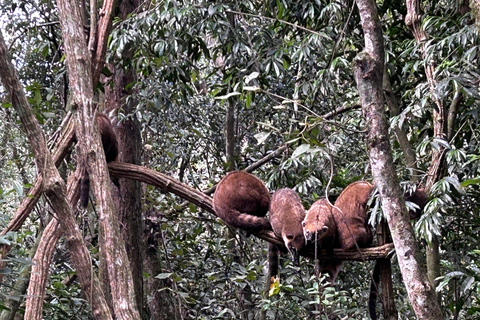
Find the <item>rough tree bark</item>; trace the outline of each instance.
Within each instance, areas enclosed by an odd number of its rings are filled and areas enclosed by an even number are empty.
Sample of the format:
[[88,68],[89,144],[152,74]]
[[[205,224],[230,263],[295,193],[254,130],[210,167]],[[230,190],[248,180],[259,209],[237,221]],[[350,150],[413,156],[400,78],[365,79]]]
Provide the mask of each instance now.
[[[143,239],[142,202],[142,191],[140,182],[121,178],[118,179],[119,189],[114,188],[114,201],[120,219],[121,233],[125,241],[133,279],[136,300],[140,314],[144,319],[143,284],[143,256],[144,248]],[[132,95],[132,90],[127,87],[135,81],[135,70],[133,66],[128,70],[109,65],[112,75],[111,79],[104,79],[105,95],[104,99],[106,111],[119,110],[128,115],[134,112],[137,103],[133,99],[127,100],[126,98]],[[140,165],[142,160],[141,154],[142,148],[142,143],[139,120],[133,115],[118,123],[115,129],[118,139],[120,152],[117,161]],[[120,2],[118,17],[124,19],[141,5],[139,0],[130,0]],[[126,48],[122,55],[122,59],[131,59],[134,51]],[[113,87],[109,85],[109,81],[113,82]]]
[[[42,310],[44,299],[44,295],[51,263],[55,248],[58,241],[63,233],[63,228],[61,228],[59,220],[54,216],[43,231],[39,245],[33,260],[31,279],[28,287],[27,294],[28,297],[25,314],[25,319],[30,319],[30,313]],[[82,177],[82,170],[77,169],[76,172],[69,177],[67,187],[67,198],[69,203],[74,203],[78,202],[80,181]],[[40,296],[38,292],[44,293]]]
[[[94,192],[99,214],[100,238],[100,250],[106,262],[112,297],[112,305],[116,319],[141,319],[136,303],[132,275],[123,239],[120,235],[119,224],[111,194],[110,180],[98,128],[94,119],[97,111],[93,101],[94,96],[93,89],[96,82],[94,68],[87,44],[83,30],[80,7],[77,3],[67,0],[57,0],[61,28],[62,30],[67,69],[72,95],[71,99],[74,110],[77,110],[76,119],[76,132],[79,149],[79,164],[85,166],[91,179],[90,183]],[[111,23],[113,1],[105,1],[101,10],[107,26]],[[100,39],[106,39],[109,27],[105,27],[96,34]],[[95,57],[96,62],[100,57]]]
[[[461,95],[457,90],[448,111],[445,106],[444,102],[437,93],[438,84],[435,75],[435,68],[434,61],[425,61],[425,71],[430,91],[430,96],[434,104],[432,109],[433,137],[439,139],[445,140],[451,138],[448,132],[453,132],[453,127],[455,123],[458,103],[461,101]],[[420,0],[407,0],[407,14],[405,18],[405,23],[412,32],[419,47],[422,54],[422,58],[425,60],[427,55],[425,44],[427,40],[427,35],[422,26]],[[431,164],[427,173],[427,180],[425,185],[427,193],[435,183],[445,175],[444,157],[445,155],[445,147],[442,145],[432,150],[432,155]],[[433,286],[438,285],[436,280],[440,275],[440,263],[439,240],[437,235],[433,235],[432,240],[428,243],[426,252],[428,276]]]
[[476,22],[475,22],[478,27],[480,28],[480,0],[470,0],[470,7],[475,18]]
[[[92,307],[93,313],[96,319],[112,319],[97,279],[91,274],[91,263],[90,256],[74,218],[70,204],[66,200],[66,187],[56,168],[46,144],[45,138],[38,122],[35,117],[32,109],[27,100],[19,81],[14,68],[9,59],[7,49],[1,33],[0,34],[0,77],[10,97],[13,106],[19,115],[24,129],[26,132],[34,153],[36,166],[39,173],[43,178],[43,188],[67,235],[67,244],[71,253],[73,263],[78,273],[80,283]],[[42,306],[29,311],[27,306],[26,314],[30,311],[28,319],[42,319]],[[36,291],[35,296],[44,296],[44,291]],[[36,285],[33,278],[29,285]]]
[[382,84],[384,65],[384,54],[383,37],[375,0],[357,0],[358,7],[365,39],[365,49],[354,59],[354,71],[362,107],[368,130],[367,142],[372,173],[381,197],[383,211],[386,216],[396,250],[398,261],[412,307],[419,319],[442,319],[442,314],[432,286],[421,263],[421,256],[408,215],[396,174],[388,135],[388,123],[385,117]]

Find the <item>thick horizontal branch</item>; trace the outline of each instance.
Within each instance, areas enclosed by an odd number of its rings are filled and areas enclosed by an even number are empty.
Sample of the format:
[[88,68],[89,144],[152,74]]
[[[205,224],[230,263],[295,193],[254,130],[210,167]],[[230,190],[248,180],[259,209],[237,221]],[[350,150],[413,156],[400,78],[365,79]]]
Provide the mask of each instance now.
[[[393,243],[388,243],[380,247],[361,248],[360,250],[354,249],[349,250],[335,249],[333,251],[333,255],[328,254],[326,250],[322,249],[317,257],[322,260],[348,260],[355,261],[374,260],[384,258],[390,258],[393,254],[395,249]],[[302,255],[312,258],[314,258],[315,251],[313,245],[309,245],[303,249]]]
[[189,186],[178,181],[166,175],[151,169],[137,165],[118,162],[109,162],[108,167],[111,175],[115,177],[131,179],[146,183],[161,189],[163,192],[170,192],[192,203],[205,210],[214,214],[212,198],[200,191],[194,189]]
[[[215,215],[216,214],[213,208],[213,199],[206,194],[157,171],[136,165],[118,162],[109,162],[108,167],[112,176],[136,180],[151,185],[160,189],[165,192],[170,192],[196,205],[200,208]],[[344,251],[340,249],[335,249],[333,255],[329,255],[325,250],[320,250],[318,258],[328,260],[334,259],[339,260],[354,260],[358,261],[371,260],[390,257],[394,249],[393,244],[387,244],[383,246],[372,248],[366,248],[359,250],[352,250]],[[264,231],[254,235],[264,240],[277,245],[281,250],[286,251],[282,239],[276,237],[272,231]],[[311,258],[315,257],[314,245],[309,245],[302,250],[301,255]]]

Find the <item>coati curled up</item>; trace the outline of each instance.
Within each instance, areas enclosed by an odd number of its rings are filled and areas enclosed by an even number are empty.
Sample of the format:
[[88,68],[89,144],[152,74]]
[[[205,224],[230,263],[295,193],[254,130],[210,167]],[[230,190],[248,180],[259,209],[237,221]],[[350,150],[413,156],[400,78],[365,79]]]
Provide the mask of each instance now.
[[299,197],[293,189],[285,188],[277,191],[273,194],[270,206],[269,216],[273,231],[277,236],[282,238],[286,247],[292,256],[294,261],[298,263],[299,252],[303,247],[305,243],[305,240],[302,227],[302,222],[305,216],[305,210]]
[[[105,114],[97,113],[96,118],[97,123],[101,137],[103,147],[105,155],[106,163],[116,161],[118,156],[118,141],[111,122],[109,118]],[[86,208],[88,205],[89,190],[90,184],[88,172],[85,167],[83,178],[81,183],[80,196],[80,203],[83,208]]]
[[213,197],[213,205],[217,216],[232,226],[237,227],[252,233],[257,233],[263,230],[271,230],[270,222],[263,217],[267,214],[270,202],[270,193],[261,180],[253,175],[243,171],[235,171],[226,175],[220,182],[217,187]]

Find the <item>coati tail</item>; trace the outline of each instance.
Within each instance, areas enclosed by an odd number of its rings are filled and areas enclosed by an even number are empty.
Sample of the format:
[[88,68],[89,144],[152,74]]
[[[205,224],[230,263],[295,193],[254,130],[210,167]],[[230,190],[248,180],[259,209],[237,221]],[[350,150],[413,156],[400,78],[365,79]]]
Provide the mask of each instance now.
[[87,208],[89,200],[89,190],[90,184],[89,177],[88,173],[85,173],[82,178],[81,180],[80,191],[80,204],[82,208]]
[[369,301],[368,303],[369,313],[372,320],[376,320],[376,301],[378,293],[378,288],[380,280],[380,267],[378,261],[377,261],[374,268],[370,289]]
[[246,231],[255,233],[264,230],[272,230],[270,222],[264,218],[255,216],[248,214],[237,212],[239,211],[232,210],[229,215],[225,216],[225,221],[232,226],[237,227]]

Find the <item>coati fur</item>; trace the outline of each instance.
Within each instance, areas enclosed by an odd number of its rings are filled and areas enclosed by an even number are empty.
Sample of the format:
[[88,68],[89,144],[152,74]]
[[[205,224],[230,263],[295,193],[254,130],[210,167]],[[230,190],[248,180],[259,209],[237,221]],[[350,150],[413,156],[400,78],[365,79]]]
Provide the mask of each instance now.
[[336,200],[333,209],[333,215],[337,228],[338,232],[339,248],[344,249],[352,249],[357,247],[364,248],[370,246],[373,240],[373,233],[368,225],[367,204],[374,186],[366,181],[356,181],[345,188]]
[[[103,147],[105,155],[106,163],[116,161],[118,156],[118,140],[110,120],[105,114],[101,113],[97,113],[96,118],[97,123],[101,137]],[[80,195],[80,203],[83,208],[85,208],[88,206],[90,185],[89,176],[85,167],[84,170],[84,174],[81,182]]]
[[[313,243],[317,240],[317,250],[322,249],[326,249],[328,254],[333,255],[333,249],[339,247],[337,227],[333,215],[333,207],[325,197],[316,201],[310,208],[307,213],[305,218],[302,222],[303,229],[305,238],[307,242]],[[321,267],[321,271],[328,274],[331,282],[333,285],[343,262],[335,260],[331,260],[329,261],[324,261]]]
[[287,249],[292,256],[293,260],[297,263],[299,258],[299,252],[303,247],[305,243],[305,239],[303,233],[302,222],[305,217],[305,210],[301,201],[301,200],[294,190],[287,188],[278,190],[274,193],[271,200],[269,213],[270,217],[270,221],[274,232],[278,237],[282,238]]
[[213,203],[214,209],[217,215],[228,224],[242,229],[252,233],[258,233],[264,230],[272,230],[270,222],[264,218],[268,211],[270,202],[270,193],[262,181],[253,175],[243,171],[235,171],[226,175],[220,182],[217,187],[213,197]]
[[409,209],[409,215],[412,220],[419,218],[428,201],[428,196],[426,192],[425,188],[420,187],[416,187],[415,190],[411,191],[407,191],[404,196],[405,200],[413,203],[417,205],[419,207],[415,209]]

